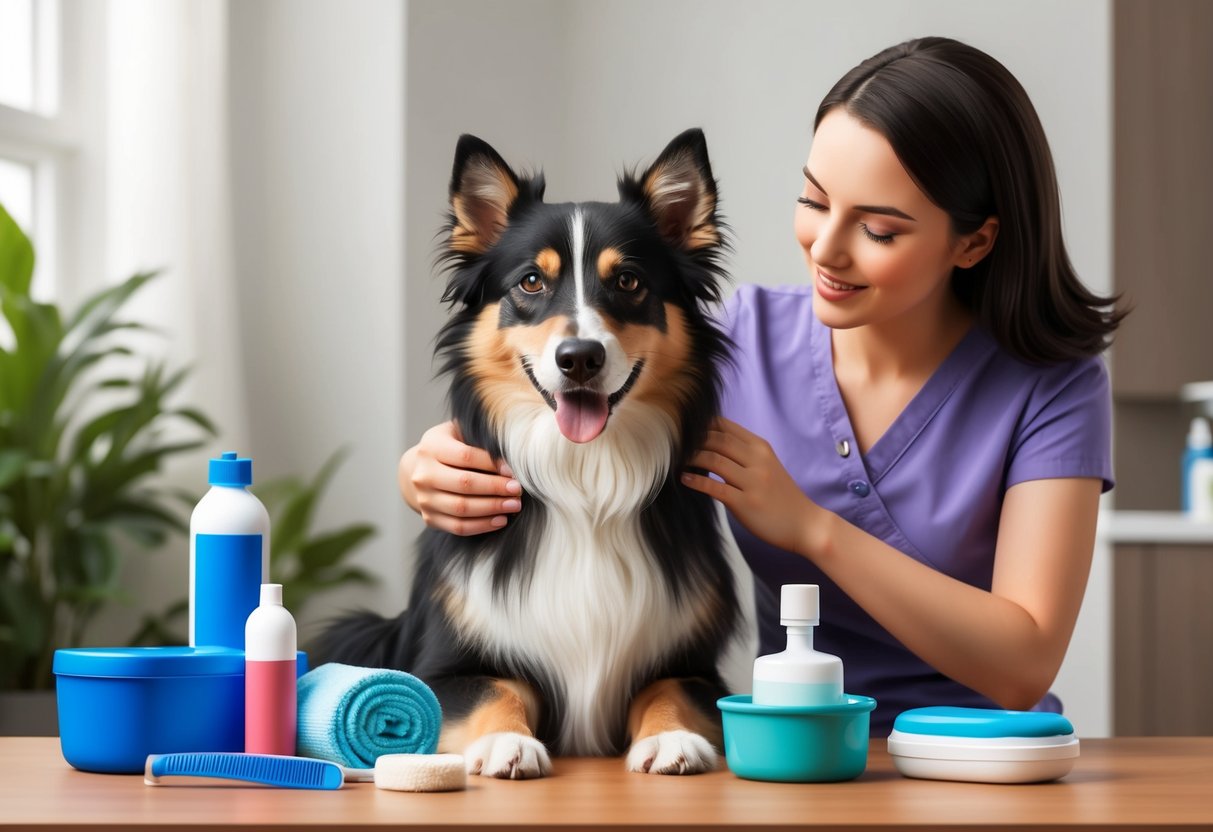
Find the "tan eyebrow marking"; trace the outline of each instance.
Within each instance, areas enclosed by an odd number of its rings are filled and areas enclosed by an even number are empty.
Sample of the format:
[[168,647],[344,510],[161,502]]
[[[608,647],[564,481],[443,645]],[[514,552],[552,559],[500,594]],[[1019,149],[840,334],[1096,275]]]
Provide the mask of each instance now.
[[553,280],[559,277],[561,269],[561,260],[559,255],[555,249],[549,247],[542,250],[535,256],[535,262],[546,277]]
[[624,262],[624,256],[619,250],[611,247],[607,247],[602,250],[599,255],[597,261],[597,269],[600,278],[604,280],[609,279]]

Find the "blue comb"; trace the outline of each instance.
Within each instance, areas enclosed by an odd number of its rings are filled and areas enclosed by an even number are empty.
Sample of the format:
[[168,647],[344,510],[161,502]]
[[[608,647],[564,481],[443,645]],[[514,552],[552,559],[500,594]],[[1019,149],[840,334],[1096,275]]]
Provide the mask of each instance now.
[[145,767],[145,784],[161,786],[159,778],[169,776],[187,776],[236,780],[286,788],[329,790],[339,789],[346,779],[363,779],[360,772],[347,770],[338,764],[323,760],[299,757],[227,752],[200,752],[149,755]]

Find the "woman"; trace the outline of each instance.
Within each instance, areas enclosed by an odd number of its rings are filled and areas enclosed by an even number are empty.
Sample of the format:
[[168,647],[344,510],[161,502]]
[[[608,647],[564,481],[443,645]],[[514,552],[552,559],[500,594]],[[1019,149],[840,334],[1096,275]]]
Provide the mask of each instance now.
[[[819,107],[794,226],[812,277],[812,285],[787,289],[741,288],[725,307],[725,328],[737,345],[718,424],[689,465],[716,476],[686,472],[682,482],[723,502],[757,581],[762,653],[782,650],[773,599],[783,583],[819,583],[824,613],[816,647],[843,658],[847,691],[876,697],[873,734],[885,734],[901,709],[933,704],[1061,710],[1049,690],[1070,639],[1089,572],[1100,492],[1111,488],[1109,389],[1101,353],[1123,314],[1082,287],[1065,254],[1055,173],[1044,132],[1021,84],[992,57],[951,39],[925,38],[893,46],[856,67],[836,84]],[[461,443],[454,424],[435,427],[400,460],[401,493],[430,525],[465,535],[499,528],[521,504],[518,484],[486,454]]]

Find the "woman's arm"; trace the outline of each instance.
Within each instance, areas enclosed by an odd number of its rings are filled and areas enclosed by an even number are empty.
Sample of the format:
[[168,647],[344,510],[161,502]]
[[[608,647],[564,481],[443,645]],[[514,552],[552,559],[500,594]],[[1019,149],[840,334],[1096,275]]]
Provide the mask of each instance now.
[[794,483],[765,440],[722,418],[689,464],[716,473],[724,482],[688,473],[682,482],[723,502],[741,523],[764,541],[809,558],[909,650],[944,674],[1010,709],[1029,709],[1043,697],[1061,665],[1081,604],[1092,556],[1101,482],[1097,479],[1054,479],[1023,482],[1009,489],[1002,508],[991,592],[978,589],[928,567],[812,502]]
[[506,515],[520,510],[521,486],[505,463],[494,460],[486,451],[465,444],[456,424],[449,421],[428,429],[419,442],[404,453],[398,465],[398,483],[403,497],[408,505],[420,514],[427,525],[461,536],[480,534],[506,526]]

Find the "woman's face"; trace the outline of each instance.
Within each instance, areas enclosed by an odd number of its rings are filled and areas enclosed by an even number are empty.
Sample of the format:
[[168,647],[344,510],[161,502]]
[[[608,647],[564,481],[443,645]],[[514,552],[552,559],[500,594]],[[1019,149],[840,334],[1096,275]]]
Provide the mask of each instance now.
[[930,201],[909,176],[886,139],[839,107],[826,114],[816,131],[805,171],[805,186],[796,208],[795,233],[804,251],[814,284],[814,309],[820,321],[838,330],[867,325],[909,323],[914,316],[937,321],[955,302],[948,284],[953,267],[970,265],[973,259],[968,240],[953,234],[948,214]]

